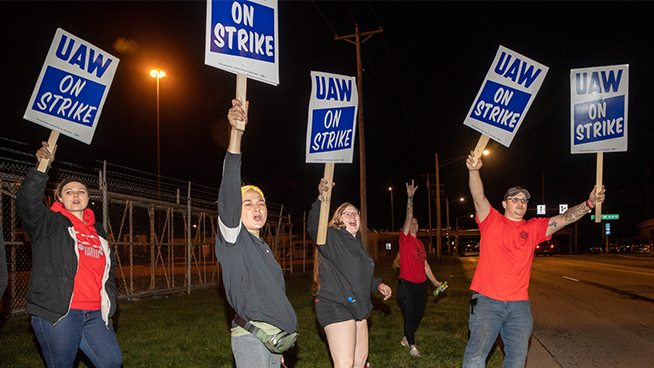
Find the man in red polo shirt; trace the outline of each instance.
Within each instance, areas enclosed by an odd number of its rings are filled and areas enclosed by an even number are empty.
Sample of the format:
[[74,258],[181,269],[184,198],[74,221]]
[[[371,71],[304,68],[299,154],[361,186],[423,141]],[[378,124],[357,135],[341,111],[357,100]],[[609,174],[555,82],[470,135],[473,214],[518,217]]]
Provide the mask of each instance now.
[[480,159],[474,164],[474,152],[467,157],[466,165],[469,171],[469,185],[476,212],[476,218],[481,234],[479,259],[470,289],[474,291],[470,303],[470,313],[469,320],[470,338],[466,347],[463,363],[463,367],[484,367],[486,358],[499,333],[504,343],[505,358],[503,367],[524,367],[533,324],[528,293],[531,265],[536,245],[541,242],[550,239],[552,234],[581,218],[605,198],[604,187],[599,191],[594,187],[586,201],[569,209],[565,213],[549,218],[533,218],[528,221],[524,220],[530,195],[528,191],[520,187],[509,188],[503,197],[504,216],[492,207],[484,194],[483,185],[479,171],[483,164]]

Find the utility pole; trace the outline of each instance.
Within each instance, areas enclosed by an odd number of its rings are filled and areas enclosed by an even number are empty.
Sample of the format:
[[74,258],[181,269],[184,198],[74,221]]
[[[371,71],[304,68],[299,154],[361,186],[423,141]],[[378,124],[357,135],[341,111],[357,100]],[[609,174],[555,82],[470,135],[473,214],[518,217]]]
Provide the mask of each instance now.
[[429,231],[429,248],[427,252],[432,253],[433,249],[432,230],[432,221],[431,200],[431,188],[429,174],[428,172],[427,177],[427,182],[428,204],[428,209],[429,217],[428,215]]
[[[360,163],[360,175],[361,221],[362,243],[368,252],[368,236],[367,215],[366,166],[365,143],[364,125],[363,104],[362,62],[361,57],[361,44],[370,38],[373,34],[382,32],[382,29],[371,31],[361,33],[357,24],[355,24],[355,34],[344,36],[336,36],[334,40],[343,40],[355,44],[357,57],[357,86],[359,99],[358,112],[358,131],[359,141]],[[375,245],[374,252],[374,258],[377,259],[377,248]],[[368,36],[362,42],[360,36]],[[353,37],[355,41],[350,40]]]
[[441,208],[440,190],[439,171],[439,164],[438,153],[435,153],[435,167],[436,177],[435,181],[436,189],[436,201],[437,223],[437,238],[436,242],[437,246],[437,256],[438,262],[441,262],[442,229]]

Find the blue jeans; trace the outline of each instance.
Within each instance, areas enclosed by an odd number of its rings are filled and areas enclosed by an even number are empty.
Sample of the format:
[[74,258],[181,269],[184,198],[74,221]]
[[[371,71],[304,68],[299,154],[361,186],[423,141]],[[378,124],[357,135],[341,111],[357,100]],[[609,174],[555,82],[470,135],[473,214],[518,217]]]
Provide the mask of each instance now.
[[469,321],[470,337],[464,353],[463,367],[468,368],[484,367],[489,353],[499,333],[504,343],[505,358],[503,364],[504,368],[524,368],[528,349],[528,343],[532,332],[533,322],[529,300],[502,302],[474,292],[471,301]]
[[270,352],[262,342],[255,336],[248,333],[248,334],[231,338],[231,345],[237,368],[277,368],[281,367],[281,354],[277,354]]
[[72,367],[79,348],[89,358],[96,368],[107,368],[120,367],[122,363],[122,356],[115,333],[111,324],[107,327],[102,319],[100,310],[86,310],[70,309],[69,313],[54,325],[38,316],[31,315],[31,323],[42,351],[45,362],[49,368],[64,368]]

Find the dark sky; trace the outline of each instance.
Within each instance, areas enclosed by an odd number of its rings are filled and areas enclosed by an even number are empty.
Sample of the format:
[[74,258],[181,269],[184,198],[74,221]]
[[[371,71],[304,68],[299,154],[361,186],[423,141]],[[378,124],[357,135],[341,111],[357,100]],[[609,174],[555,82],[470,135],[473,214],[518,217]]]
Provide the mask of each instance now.
[[[608,191],[607,210],[622,217],[612,225],[615,236],[636,236],[636,224],[654,215],[649,198],[649,172],[652,165],[653,107],[651,96],[654,31],[651,26],[654,4],[647,2],[481,2],[281,1],[279,5],[280,81],[279,87],[249,80],[250,120],[243,142],[243,177],[262,188],[270,201],[302,210],[307,209],[315,197],[324,165],[305,163],[305,144],[311,70],[356,76],[355,46],[333,36],[353,34],[357,22],[362,31],[384,29],[362,45],[369,226],[382,230],[391,226],[389,185],[394,188],[395,227],[402,225],[406,200],[405,181],[417,180],[416,216],[426,224],[427,210],[426,173],[434,174],[436,152],[442,164],[465,156],[475,146],[480,134],[462,124],[500,44],[551,68],[510,149],[491,141],[482,174],[487,196],[495,208],[501,208],[501,196],[509,186],[520,185],[532,191],[531,208],[544,199],[550,209],[561,203],[576,204],[586,199],[595,181],[595,154],[570,155],[569,73],[572,68],[629,64],[629,152],[605,154],[604,181]],[[2,58],[0,101],[3,114],[0,137],[29,144],[23,149],[34,151],[50,132],[22,118],[56,29],[61,28],[121,58],[91,146],[66,137],[60,138],[59,156],[67,161],[90,163],[99,160],[156,173],[156,82],[148,73],[153,68],[161,68],[168,74],[161,82],[161,175],[210,187],[218,187],[227,138],[226,113],[235,89],[235,75],[204,65],[205,1],[27,2],[4,1],[0,3],[0,30]],[[450,199],[451,218],[472,213],[467,184],[467,171],[463,160],[442,167],[440,173],[445,196]],[[334,203],[349,201],[359,205],[359,156],[357,143],[353,164],[336,164]],[[602,228],[585,218],[579,230],[588,234],[584,242],[599,242]],[[134,41],[139,47],[133,54],[121,54],[112,47],[120,37]],[[463,218],[459,224],[472,227],[472,222]],[[462,204],[454,200],[463,196],[468,200]]]

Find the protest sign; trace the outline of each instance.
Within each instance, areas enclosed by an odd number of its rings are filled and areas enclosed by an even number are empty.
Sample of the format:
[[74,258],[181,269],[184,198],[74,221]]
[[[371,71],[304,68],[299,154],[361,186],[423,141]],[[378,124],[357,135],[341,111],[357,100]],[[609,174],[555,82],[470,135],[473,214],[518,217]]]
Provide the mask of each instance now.
[[279,78],[278,13],[276,0],[227,1],[213,0],[207,0],[205,54],[205,64],[214,67],[237,74],[244,74],[249,78],[275,85],[279,85]]
[[482,136],[475,151],[475,159],[479,158],[477,150],[483,151],[489,137],[505,146],[509,147],[545,78],[549,68],[507,48],[500,46],[494,60],[478,93],[464,121],[464,125],[468,126],[480,132]]
[[119,59],[89,43],[61,29],[57,29],[34,90],[24,115],[25,119],[59,132],[90,145],[107,95],[118,65]]
[[352,163],[353,152],[356,129],[356,121],[358,105],[358,94],[355,77],[311,71],[312,89],[309,107],[306,147],[306,163],[325,163]]
[[[603,152],[619,152],[627,150],[629,66],[629,64],[610,66],[572,69],[570,73],[571,117],[571,153],[597,153],[596,190],[601,191],[603,183]],[[601,223],[601,203],[597,203],[595,221]]]
[[311,71],[312,88],[309,106],[306,146],[306,163],[325,163],[324,177],[328,183],[328,191],[322,194],[321,209],[320,211],[317,244],[325,244],[328,219],[331,200],[331,183],[333,179],[334,163],[351,163],[353,156],[354,140],[356,132],[356,120],[358,108],[358,92],[355,78],[341,75]]
[[629,64],[612,66],[572,69],[570,73],[571,115],[571,153],[618,152],[627,151]]

